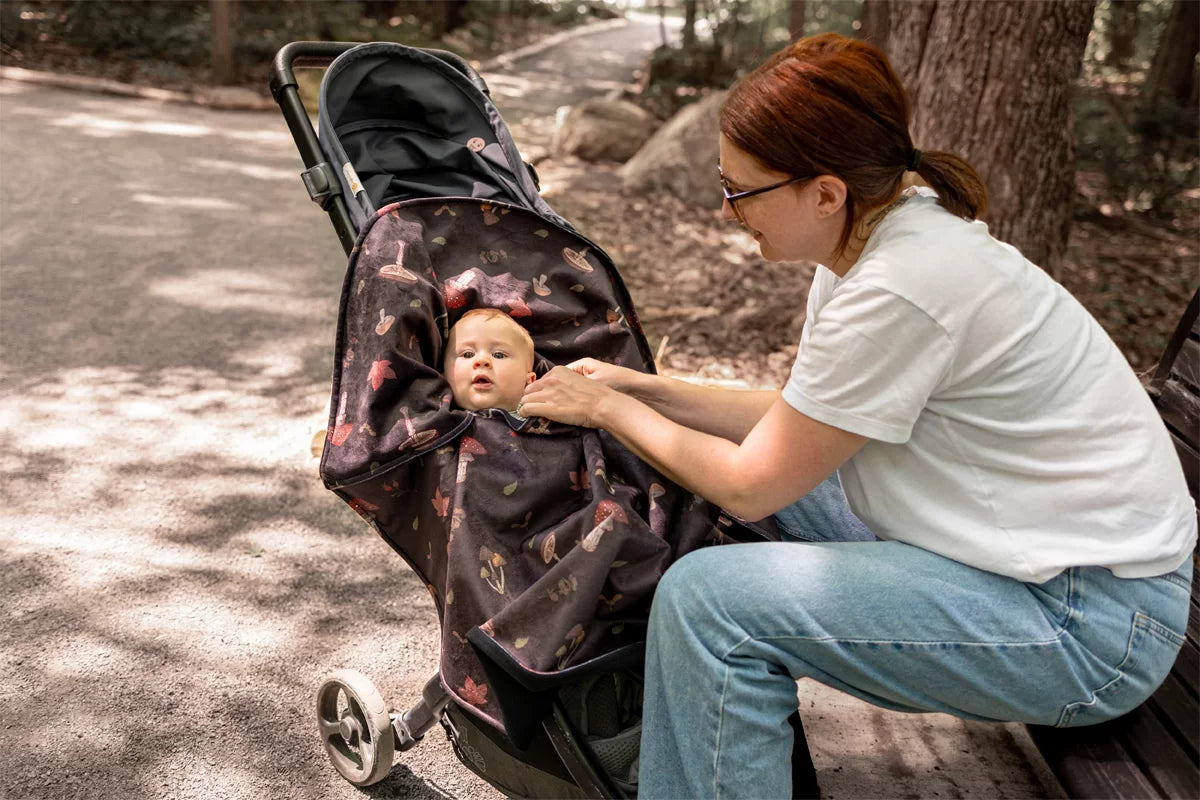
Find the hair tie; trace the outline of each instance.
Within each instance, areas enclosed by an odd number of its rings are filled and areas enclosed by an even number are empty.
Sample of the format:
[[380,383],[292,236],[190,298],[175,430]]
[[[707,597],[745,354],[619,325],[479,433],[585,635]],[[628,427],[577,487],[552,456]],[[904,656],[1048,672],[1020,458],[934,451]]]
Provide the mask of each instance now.
[[913,148],[910,152],[907,163],[907,170],[914,172],[918,169],[922,155],[920,149]]

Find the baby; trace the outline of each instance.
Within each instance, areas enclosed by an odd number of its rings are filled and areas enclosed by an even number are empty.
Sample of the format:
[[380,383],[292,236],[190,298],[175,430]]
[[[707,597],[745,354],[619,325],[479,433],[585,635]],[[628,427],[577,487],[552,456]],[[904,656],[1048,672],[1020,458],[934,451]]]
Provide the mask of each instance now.
[[474,410],[498,408],[512,413],[518,408],[525,386],[537,379],[533,371],[534,345],[529,333],[504,312],[491,308],[468,310],[451,329],[444,361],[444,372],[449,382],[455,403],[463,409]]

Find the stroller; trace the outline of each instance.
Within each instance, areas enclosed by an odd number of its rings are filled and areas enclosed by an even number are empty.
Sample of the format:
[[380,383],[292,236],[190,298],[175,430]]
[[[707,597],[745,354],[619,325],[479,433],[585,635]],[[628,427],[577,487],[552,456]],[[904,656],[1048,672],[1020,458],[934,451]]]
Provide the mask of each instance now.
[[[332,765],[352,784],[368,786],[386,778],[397,750],[408,750],[439,722],[464,765],[510,797],[636,797],[644,628],[656,580],[673,560],[700,546],[775,538],[772,531],[745,523],[665,480],[605,433],[489,410],[471,412],[455,408],[440,368],[449,328],[470,308],[496,307],[519,321],[534,338],[537,374],[586,355],[653,373],[653,360],[626,288],[609,257],[546,204],[477,73],[455,54],[398,45],[298,42],[284,46],[275,57],[270,83],[307,169],[301,176],[311,198],[327,212],[349,258],[337,328],[330,420],[320,470],[324,484],[357,511],[423,580],[437,607],[442,631],[439,671],[426,682],[421,701],[404,713],[390,712],[370,680],[351,669],[332,673],[317,691],[318,729]],[[329,67],[320,86],[319,140],[300,101],[292,67]],[[796,732],[795,781],[812,774],[797,715]]]

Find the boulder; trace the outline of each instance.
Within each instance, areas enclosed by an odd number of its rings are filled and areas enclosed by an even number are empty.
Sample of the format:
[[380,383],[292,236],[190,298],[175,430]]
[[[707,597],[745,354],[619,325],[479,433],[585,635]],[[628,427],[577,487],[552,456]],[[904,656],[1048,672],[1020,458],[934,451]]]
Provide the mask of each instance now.
[[650,113],[629,101],[604,98],[592,98],[578,105],[559,110],[550,150],[557,156],[571,155],[587,161],[626,161],[638,151],[659,125],[659,121]]
[[718,157],[719,111],[726,92],[713,93],[684,108],[658,129],[639,151],[618,170],[624,192],[636,194],[667,192],[696,205],[714,209],[720,206],[722,197],[716,171]]

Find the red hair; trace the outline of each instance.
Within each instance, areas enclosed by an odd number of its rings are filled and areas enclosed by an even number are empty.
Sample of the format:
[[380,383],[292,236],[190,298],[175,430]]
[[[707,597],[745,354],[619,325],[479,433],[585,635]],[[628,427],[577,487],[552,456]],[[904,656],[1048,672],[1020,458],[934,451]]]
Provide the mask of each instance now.
[[[797,40],[739,81],[730,91],[720,113],[720,131],[729,141],[770,169],[797,177],[830,174],[842,180],[847,188],[847,216],[838,251],[847,247],[859,211],[884,206],[897,196],[914,150],[908,127],[911,115],[907,93],[883,52],[863,41],[828,33]],[[915,172],[938,193],[939,204],[958,216],[975,220],[987,206],[986,191],[977,173],[962,157],[944,151],[921,152]]]

